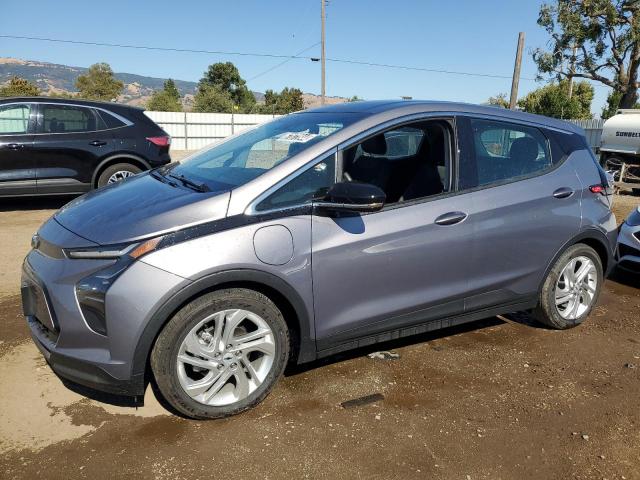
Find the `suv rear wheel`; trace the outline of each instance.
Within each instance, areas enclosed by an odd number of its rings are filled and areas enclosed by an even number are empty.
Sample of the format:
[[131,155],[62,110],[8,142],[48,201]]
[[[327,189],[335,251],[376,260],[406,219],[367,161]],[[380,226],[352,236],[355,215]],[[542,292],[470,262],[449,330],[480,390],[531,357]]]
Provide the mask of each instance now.
[[164,400],[179,413],[195,419],[213,419],[237,414],[258,404],[267,396],[283,373],[289,356],[289,334],[284,318],[274,303],[261,293],[246,289],[235,288],[216,291],[198,298],[181,309],[162,330],[152,350],[151,365],[157,387]]
[[100,175],[96,186],[101,187],[105,185],[118,182],[141,172],[142,170],[138,167],[129,163],[120,163],[111,165],[104,170]]
[[556,262],[547,275],[540,293],[539,305],[533,313],[537,320],[555,329],[565,329],[574,327],[580,324],[587,318],[597,301],[603,281],[603,269],[600,257],[592,248],[584,244],[576,244],[567,249]]

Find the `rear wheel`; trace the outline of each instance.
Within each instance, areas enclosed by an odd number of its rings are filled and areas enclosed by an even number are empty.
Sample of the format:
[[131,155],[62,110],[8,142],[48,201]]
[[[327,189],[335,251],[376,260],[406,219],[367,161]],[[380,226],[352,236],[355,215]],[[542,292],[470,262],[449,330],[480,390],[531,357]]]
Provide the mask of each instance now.
[[143,171],[138,167],[129,163],[119,163],[107,167],[101,174],[98,179],[97,185],[99,188],[108,184],[116,183],[137,174]]
[[258,404],[267,396],[283,373],[289,354],[289,333],[281,313],[272,301],[259,292],[246,289],[226,289],[207,294],[193,301],[177,313],[160,333],[151,354],[151,365],[157,387],[165,401],[180,414],[197,419],[213,419],[237,414]]
[[597,253],[589,246],[582,244],[576,244],[565,251],[556,262],[547,275],[540,293],[539,305],[534,312],[534,316],[541,322],[555,329],[565,329],[574,327],[580,324],[587,318],[597,301],[603,281],[603,272],[602,263]]

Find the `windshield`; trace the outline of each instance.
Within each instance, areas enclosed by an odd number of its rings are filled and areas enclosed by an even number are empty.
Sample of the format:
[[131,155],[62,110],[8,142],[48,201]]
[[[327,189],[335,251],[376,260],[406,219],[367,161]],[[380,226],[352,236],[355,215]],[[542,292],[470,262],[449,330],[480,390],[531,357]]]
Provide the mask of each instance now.
[[364,114],[352,113],[302,113],[288,115],[257,127],[232,139],[209,148],[192,156],[186,161],[171,168],[170,175],[184,178],[201,183],[213,191],[222,191],[232,189],[250,181],[303,150],[362,118]]

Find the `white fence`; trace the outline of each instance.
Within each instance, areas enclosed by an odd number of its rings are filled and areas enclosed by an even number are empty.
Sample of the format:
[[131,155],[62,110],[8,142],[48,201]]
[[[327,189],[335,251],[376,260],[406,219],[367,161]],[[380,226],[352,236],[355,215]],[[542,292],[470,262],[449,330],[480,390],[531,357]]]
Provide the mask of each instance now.
[[604,121],[605,120],[599,119],[590,119],[588,120],[567,120],[570,122],[575,124],[579,126],[585,130],[586,137],[589,144],[594,151],[598,147],[600,147],[600,143]]
[[[145,113],[167,132],[172,136],[172,150],[197,150],[209,144],[255,125],[263,123],[279,116],[277,115],[209,113],[175,112],[166,112],[146,111]],[[604,120],[598,119],[591,120],[568,120],[584,129],[590,146],[594,149],[599,146]]]
[[251,127],[271,120],[279,115],[239,114],[213,113],[167,112],[146,111],[145,113],[169,134],[172,138],[172,150],[196,150],[216,141]]

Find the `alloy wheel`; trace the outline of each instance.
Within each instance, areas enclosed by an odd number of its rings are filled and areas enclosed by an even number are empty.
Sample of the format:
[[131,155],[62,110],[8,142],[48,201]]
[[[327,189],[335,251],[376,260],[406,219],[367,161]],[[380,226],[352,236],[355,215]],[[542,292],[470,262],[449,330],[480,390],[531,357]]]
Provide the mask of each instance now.
[[585,256],[578,256],[570,260],[568,264],[564,267],[556,283],[555,294],[555,303],[560,316],[568,320],[574,320],[580,317],[591,307],[597,290],[597,285],[598,279],[596,266],[592,260]]
[[112,174],[109,178],[107,182],[107,184],[111,184],[116,183],[123,180],[127,178],[135,175],[135,173],[125,170],[120,170],[122,171],[117,171]]
[[273,332],[265,320],[256,314],[244,309],[231,309],[215,313],[202,320],[187,333],[180,346],[177,357],[177,370],[179,382],[183,389],[191,398],[205,405],[217,406],[230,405],[247,397],[262,384],[270,371],[275,357],[275,342]]

